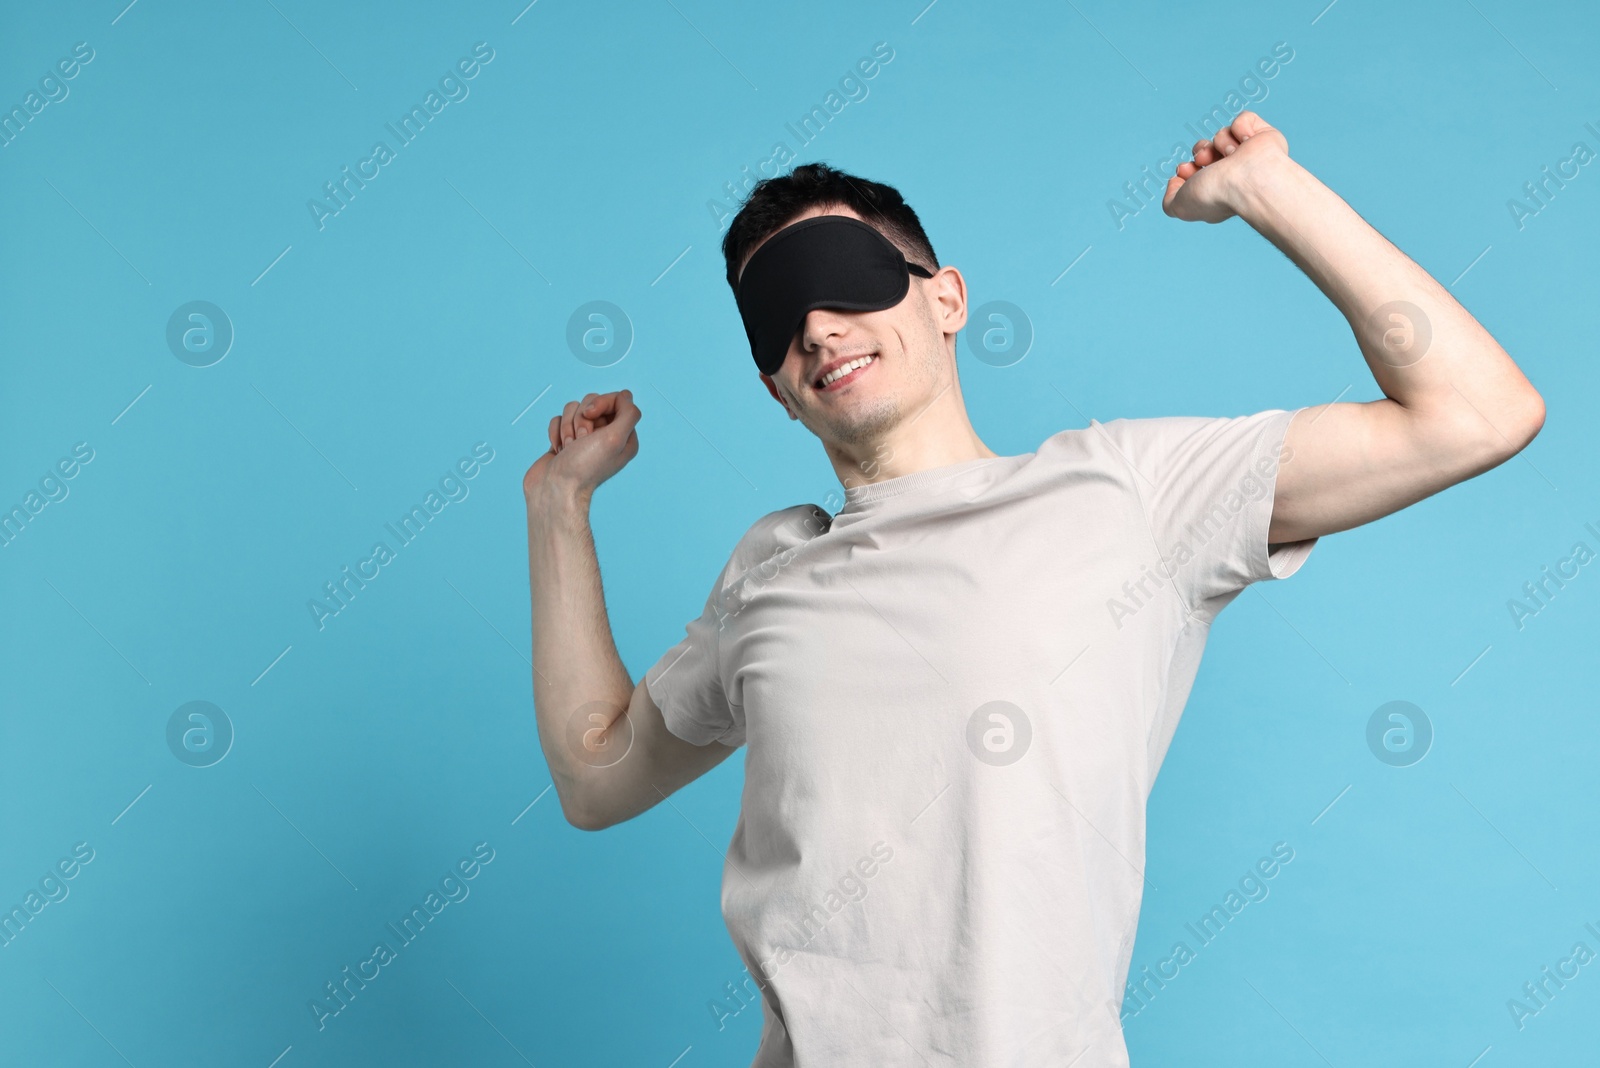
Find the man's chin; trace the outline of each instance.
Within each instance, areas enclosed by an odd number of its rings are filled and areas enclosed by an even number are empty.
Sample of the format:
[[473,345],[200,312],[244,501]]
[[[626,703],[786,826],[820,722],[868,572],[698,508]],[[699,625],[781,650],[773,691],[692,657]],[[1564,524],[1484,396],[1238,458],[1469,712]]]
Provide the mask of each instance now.
[[802,420],[812,432],[825,442],[856,446],[875,444],[901,420],[899,409],[892,399],[880,398],[872,400],[851,398],[851,403],[838,405],[831,410],[820,412],[813,410]]

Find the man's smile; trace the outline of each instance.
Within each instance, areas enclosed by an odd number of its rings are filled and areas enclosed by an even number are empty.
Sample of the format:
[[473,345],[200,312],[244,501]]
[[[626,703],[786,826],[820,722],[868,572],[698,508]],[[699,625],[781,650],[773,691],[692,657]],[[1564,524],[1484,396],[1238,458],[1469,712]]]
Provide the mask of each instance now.
[[827,364],[822,371],[813,381],[813,387],[822,392],[832,392],[859,378],[877,359],[877,353],[870,353],[858,356],[841,358]]

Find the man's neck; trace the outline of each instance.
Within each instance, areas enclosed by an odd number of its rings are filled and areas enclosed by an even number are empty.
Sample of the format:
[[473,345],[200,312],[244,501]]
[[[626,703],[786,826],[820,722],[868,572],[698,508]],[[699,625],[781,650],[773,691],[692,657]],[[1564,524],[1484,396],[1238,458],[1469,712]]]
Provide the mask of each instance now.
[[831,443],[824,446],[842,486],[848,489],[973,460],[994,458],[998,455],[979,438],[958,399],[950,406],[933,405],[919,416],[893,428],[877,441],[859,444]]

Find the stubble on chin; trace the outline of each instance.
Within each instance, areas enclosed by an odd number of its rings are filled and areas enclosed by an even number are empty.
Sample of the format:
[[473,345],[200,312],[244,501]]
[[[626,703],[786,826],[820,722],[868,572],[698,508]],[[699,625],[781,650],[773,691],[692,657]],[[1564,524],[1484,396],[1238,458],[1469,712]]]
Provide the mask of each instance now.
[[882,440],[891,429],[899,423],[903,415],[898,394],[880,397],[844,414],[839,423],[831,427],[834,440],[842,444],[860,448],[875,445]]
[[[790,403],[800,422],[817,437],[826,443],[857,447],[876,445],[903,417],[901,398],[897,392],[860,401],[847,401],[842,405],[826,400],[811,408],[798,404],[791,398]],[[823,410],[823,404],[832,405],[834,410]]]
[[[893,429],[911,416],[903,391],[897,388],[886,394],[837,406],[843,410],[825,413],[793,404],[802,423],[822,440],[858,449],[869,449],[881,443]],[[918,377],[925,379],[930,392],[941,376],[941,366],[937,357],[930,351],[909,350],[902,353],[903,365]]]

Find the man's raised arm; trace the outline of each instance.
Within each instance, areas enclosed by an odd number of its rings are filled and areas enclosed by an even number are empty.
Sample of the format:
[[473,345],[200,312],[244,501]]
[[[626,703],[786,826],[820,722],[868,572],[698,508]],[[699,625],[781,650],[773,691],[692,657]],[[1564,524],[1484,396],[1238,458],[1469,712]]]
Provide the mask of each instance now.
[[523,483],[528,519],[535,713],[540,740],[565,817],[576,827],[596,831],[634,817],[722,761],[735,750],[722,744],[694,745],[671,734],[642,681],[635,687],[618,655],[607,616],[589,519],[589,506],[594,490],[629,462],[639,449],[635,427],[641,416],[628,389],[569,402],[549,426],[551,448],[525,474]]
[[[1297,413],[1286,432],[1286,461],[1278,474],[1268,542],[1292,542],[1336,532],[1374,520],[1502,463],[1528,444],[1545,420],[1543,399],[1492,336],[1437,281],[1371,227],[1349,205],[1289,157],[1285,137],[1253,113],[1245,111],[1208,141],[1196,143],[1193,161],[1182,163],[1168,185],[1162,206],[1168,215],[1191,221],[1220,222],[1237,214],[1286,254],[1343,313],[1385,398],[1367,403],[1334,403]],[[1218,321],[1201,325],[1199,334],[1223,338],[1246,327],[1249,309],[1224,309]]]

